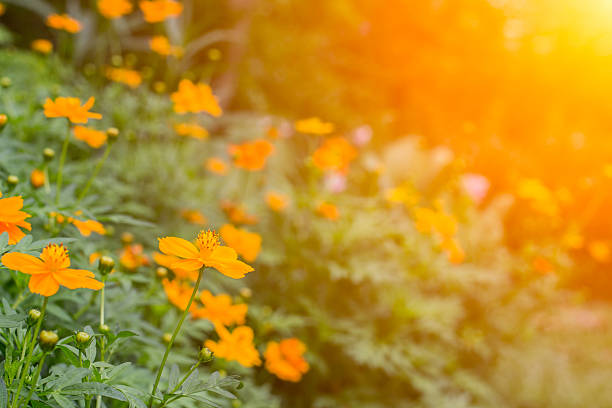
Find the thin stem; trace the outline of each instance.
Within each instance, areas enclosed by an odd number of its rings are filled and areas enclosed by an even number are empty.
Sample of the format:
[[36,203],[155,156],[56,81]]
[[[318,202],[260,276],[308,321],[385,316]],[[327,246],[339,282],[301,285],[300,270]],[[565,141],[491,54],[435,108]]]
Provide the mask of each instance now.
[[[193,365],[190,369],[180,381],[168,394],[172,394],[176,392],[183,384],[196,369],[197,369],[201,362],[199,360],[197,363]],[[158,408],[162,408],[168,404],[172,400],[169,400],[165,402]]]
[[149,408],[152,408],[154,400],[154,396],[160,381],[164,366],[165,366],[169,353],[185,319],[189,312],[190,307],[196,295],[199,288],[200,282],[203,275],[204,268],[201,268],[192,293],[188,303],[185,308],[178,324],[175,329],[164,354],[162,361],[158,370],[155,382],[151,393],[151,397],[149,403]]
[[93,182],[97,176],[101,169],[104,163],[109,155],[111,147],[111,143],[107,143],[105,151],[101,159],[97,163],[91,176],[83,189],[79,195],[77,200],[77,204],[79,204],[85,196],[89,190]]
[[16,393],[15,393],[11,407],[16,408],[19,397],[22,389],[31,364],[32,356],[36,343],[37,338],[40,330],[45,313],[48,301],[48,297],[44,297],[43,304],[41,310],[41,315],[36,325],[31,342],[28,353],[26,357],[26,362]]
[[11,307],[12,309],[16,309],[24,299],[25,298],[24,293],[25,295],[25,287],[24,287],[19,294],[17,298]]
[[[105,318],[105,286],[102,286],[100,296],[101,296],[100,307],[100,327],[104,326]],[[103,336],[100,340],[101,361],[104,362],[105,360],[105,339]],[[96,398],[96,408],[101,408],[101,400],[102,396],[98,395]],[[106,275],[102,277],[102,281],[105,285],[106,279]],[[101,367],[101,372],[103,369]]]
[[99,292],[95,291],[91,293],[90,301],[82,307],[74,314],[73,319],[76,320],[86,312],[93,304],[98,293]]
[[67,150],[70,138],[70,133],[71,129],[68,121],[67,133],[63,143],[60,159],[56,183],[56,193],[55,202],[56,206],[59,205],[60,193],[62,185],[63,173],[63,169],[67,153]]
[[[24,338],[23,344],[20,361],[23,361],[25,357],[26,349],[28,348],[30,340],[31,331],[29,325]],[[19,367],[15,378],[19,378],[20,377],[23,366],[20,365]]]
[[38,380],[43,366],[44,361],[48,353],[44,352],[42,357],[37,368],[34,378],[32,382],[30,390],[24,402],[23,402],[22,406],[27,407],[27,405],[30,400],[37,385]]

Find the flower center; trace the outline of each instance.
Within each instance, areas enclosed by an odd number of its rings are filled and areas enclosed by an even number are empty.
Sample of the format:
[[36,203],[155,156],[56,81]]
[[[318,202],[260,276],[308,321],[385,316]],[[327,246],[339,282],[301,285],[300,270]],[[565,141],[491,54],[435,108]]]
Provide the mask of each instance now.
[[198,235],[196,242],[202,256],[206,256],[210,255],[213,251],[215,249],[220,245],[219,240],[219,235],[214,231],[209,230],[205,231],[202,230]]
[[50,244],[44,248],[41,254],[40,258],[44,261],[46,265],[50,270],[54,272],[60,269],[67,267],[69,264],[69,257],[67,248],[64,247],[63,244],[58,245],[56,244]]

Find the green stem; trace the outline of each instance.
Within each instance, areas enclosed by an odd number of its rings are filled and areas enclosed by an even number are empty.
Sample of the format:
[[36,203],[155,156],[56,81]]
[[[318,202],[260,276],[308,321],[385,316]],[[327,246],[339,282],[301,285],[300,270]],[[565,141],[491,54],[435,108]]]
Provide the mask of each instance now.
[[24,299],[25,298],[24,293],[25,295],[25,288],[23,288],[19,294],[17,298],[11,307],[12,309],[16,309]]
[[[23,344],[20,361],[24,361],[26,351],[29,345],[31,332],[30,327],[27,328],[26,334],[24,338]],[[20,378],[21,372],[23,367],[20,365],[16,374],[15,378]]]
[[201,268],[192,293],[188,303],[184,311],[178,324],[175,329],[164,354],[162,361],[158,370],[155,382],[152,390],[150,399],[149,404],[149,408],[152,408],[154,401],[154,396],[160,381],[164,366],[165,366],[169,353],[185,319],[189,312],[190,307],[196,295],[199,288],[200,282],[203,275],[204,268]]
[[38,379],[40,375],[44,362],[45,359],[48,353],[44,352],[42,357],[37,368],[34,378],[32,382],[30,390],[25,400],[21,405],[21,406],[26,407],[32,396],[35,389],[37,385]]
[[[197,363],[193,365],[190,369],[180,381],[169,393],[170,394],[174,394],[183,384],[196,369],[197,369],[201,362],[199,360]],[[171,398],[167,401],[163,402],[161,406],[158,408],[162,408],[174,400],[175,399]]]
[[70,122],[68,122],[67,133],[63,143],[60,159],[56,183],[56,193],[55,202],[56,206],[59,205],[60,193],[62,185],[63,173],[63,169],[67,153],[67,150],[70,139],[70,130],[71,132]]
[[102,157],[98,162],[91,176],[83,189],[79,195],[76,204],[78,205],[86,195],[95,179],[100,171],[104,163],[109,155],[111,147],[111,143],[107,143],[105,151]]
[[28,352],[24,369],[21,377],[19,383],[17,390],[14,396],[11,408],[16,408],[19,397],[22,389],[31,364],[32,356],[36,343],[36,342],[44,317],[48,301],[48,297],[44,297],[43,304],[41,310],[41,315],[36,325]]
[[95,291],[91,293],[90,301],[82,307],[74,314],[73,318],[74,320],[78,320],[81,316],[84,313],[94,304],[96,297],[98,293],[99,292]]
[[[100,307],[100,327],[104,326],[105,318],[105,286],[102,286],[100,296],[101,296]],[[104,362],[105,360],[105,339],[103,336],[100,340],[101,361]],[[102,396],[98,395],[96,398],[96,408],[101,408],[101,400]],[[105,285],[106,279],[106,275],[102,277],[102,281]],[[101,368],[102,373],[103,368]]]

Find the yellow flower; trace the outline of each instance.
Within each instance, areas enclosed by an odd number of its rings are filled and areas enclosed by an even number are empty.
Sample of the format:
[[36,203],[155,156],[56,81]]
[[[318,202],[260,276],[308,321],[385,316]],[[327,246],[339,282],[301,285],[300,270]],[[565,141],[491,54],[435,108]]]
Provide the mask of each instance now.
[[183,53],[182,47],[178,46],[172,46],[166,36],[161,35],[152,37],[149,41],[149,45],[151,50],[163,56],[173,56],[180,57]]
[[266,360],[265,366],[268,371],[276,376],[280,379],[293,382],[299,382],[304,374],[309,370],[309,363],[304,359],[303,355],[306,351],[306,346],[299,340],[295,338],[290,338],[277,342],[272,341],[268,343],[264,356]]
[[517,196],[529,202],[532,208],[539,213],[549,216],[556,216],[559,212],[559,208],[555,197],[551,190],[546,187],[540,180],[527,178],[520,181],[517,188]]
[[610,259],[611,252],[609,244],[606,241],[598,240],[597,241],[593,241],[589,244],[587,248],[590,255],[597,261],[601,263],[607,263]]
[[200,300],[205,307],[193,309],[192,314],[194,318],[199,318],[206,319],[212,322],[216,325],[219,324],[225,326],[229,326],[235,324],[244,324],[246,314],[248,310],[248,306],[245,304],[240,304],[232,305],[232,300],[230,296],[226,294],[222,294],[215,296],[207,290],[204,290],[200,295]]
[[274,146],[268,141],[264,139],[259,139],[251,142],[247,142],[237,145],[230,145],[228,148],[229,153],[234,157],[234,164],[236,167],[245,169],[251,171],[258,171],[263,169],[269,156],[274,152]]
[[218,235],[212,231],[201,231],[197,237],[195,245],[188,241],[177,237],[169,237],[159,238],[159,248],[162,253],[180,258],[172,264],[172,269],[176,268],[186,270],[197,270],[205,266],[214,268],[223,274],[234,279],[240,279],[253,270],[253,268],[245,263],[238,260],[236,251],[232,248],[220,245]]
[[0,3],[0,16],[1,16],[5,13],[6,7],[3,3]]
[[229,171],[229,167],[227,163],[221,159],[217,157],[212,157],[207,159],[204,165],[207,170],[213,173],[220,175],[224,175]]
[[30,181],[31,185],[35,188],[39,188],[44,185],[46,177],[44,172],[38,169],[33,169],[30,175]]
[[207,138],[209,134],[207,130],[201,126],[194,123],[179,123],[174,126],[174,128],[178,135],[183,136],[188,136],[197,139],[201,140]]
[[266,202],[270,209],[277,212],[282,212],[289,204],[289,199],[286,195],[276,192],[271,191],[266,194]]
[[[164,279],[162,283],[164,290],[170,302],[174,305],[181,310],[185,310],[188,304],[191,297],[193,291],[193,287],[186,283]],[[191,312],[195,311],[196,307],[195,303],[192,303],[189,310]]]
[[259,234],[243,229],[237,228],[230,224],[226,224],[220,228],[220,234],[223,240],[241,256],[248,262],[253,262],[257,257],[261,249],[262,238]]
[[90,147],[94,148],[98,148],[102,146],[106,143],[107,137],[106,132],[101,131],[89,128],[82,126],[76,126],[73,128],[73,132],[76,139],[86,142]]
[[90,236],[92,232],[97,233],[101,235],[105,235],[106,231],[104,227],[100,222],[93,220],[82,221],[77,219],[69,218],[68,221],[74,225],[78,229],[81,234],[86,237]]
[[322,135],[331,134],[334,130],[334,125],[328,122],[324,122],[320,119],[316,117],[310,117],[312,118],[303,119],[296,121],[294,124],[296,131],[307,134]]
[[169,0],[144,0],[139,2],[139,6],[144,15],[145,22],[154,23],[161,22],[168,18],[179,16],[183,10],[183,5],[177,1]]
[[125,245],[121,252],[119,261],[123,267],[129,270],[134,270],[141,266],[149,264],[149,258],[144,253],[142,244],[134,244],[132,245]]
[[31,46],[32,50],[39,52],[43,54],[49,54],[53,49],[53,45],[49,40],[43,39],[37,39],[33,41],[32,40]]
[[253,344],[254,334],[252,329],[247,326],[241,326],[237,327],[230,333],[224,326],[217,324],[215,327],[220,338],[218,342],[210,340],[205,340],[205,346],[209,349],[218,357],[224,358],[229,361],[236,361],[245,367],[257,366],[261,365],[261,361],[259,353]]
[[321,202],[317,208],[317,213],[323,217],[328,219],[332,221],[335,221],[339,219],[340,215],[338,208],[333,204],[326,202]]
[[222,113],[222,110],[218,103],[216,98],[213,94],[209,85],[201,83],[196,84],[186,79],[182,79],[179,84],[178,90],[170,95],[174,105],[174,111],[180,114],[191,112],[191,113],[206,112],[215,117],[219,117]]
[[97,4],[100,12],[104,17],[111,19],[115,19],[127,14],[131,12],[133,8],[132,3],[128,0],[98,0]]
[[66,14],[59,15],[57,14],[52,14],[47,17],[46,21],[46,25],[52,28],[66,31],[70,33],[75,33],[79,32],[82,28],[81,24],[75,19]]
[[314,165],[324,171],[333,171],[345,174],[348,170],[349,165],[357,156],[357,150],[352,144],[342,137],[333,137],[335,138],[326,139],[320,147],[313,153],[312,160]]
[[108,67],[106,70],[106,77],[115,82],[123,83],[127,85],[132,88],[137,88],[141,84],[142,80],[142,76],[138,71],[129,69],[121,68],[116,68]]
[[[25,235],[20,228],[30,231],[32,225],[24,220],[32,216],[31,215],[21,210],[23,206],[23,200],[21,196],[14,196],[16,197],[0,198],[0,235],[5,232],[7,232],[9,236],[9,244],[13,245],[20,241]],[[2,193],[0,191],[0,197],[2,197]]]
[[58,97],[54,100],[47,98],[44,104],[44,113],[46,117],[51,118],[65,117],[73,123],[87,123],[88,119],[101,119],[102,115],[98,113],[89,112],[95,101],[95,97],[90,97],[86,103],[81,106],[79,98],[69,97]]

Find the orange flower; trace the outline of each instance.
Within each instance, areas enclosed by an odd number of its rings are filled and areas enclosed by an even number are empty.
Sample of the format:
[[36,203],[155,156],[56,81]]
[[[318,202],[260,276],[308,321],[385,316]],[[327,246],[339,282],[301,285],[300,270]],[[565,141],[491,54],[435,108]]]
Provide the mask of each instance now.
[[97,4],[100,12],[104,17],[111,19],[115,19],[127,14],[128,14],[132,11],[133,7],[129,0],[98,0]]
[[418,207],[414,209],[415,227],[418,231],[424,234],[429,234],[435,232],[439,234],[444,239],[448,239],[455,235],[458,227],[456,219],[451,215],[447,214],[440,210],[434,210],[422,207]]
[[49,40],[43,39],[37,39],[33,41],[32,40],[31,46],[32,50],[39,52],[43,54],[49,54],[53,49],[53,45]]
[[340,218],[340,214],[338,208],[333,204],[327,202],[324,202],[320,203],[317,209],[317,213],[322,216],[330,220],[335,221]]
[[237,167],[252,171],[262,170],[266,163],[268,156],[273,153],[274,147],[270,142],[264,139],[259,139],[251,142],[246,142],[239,145],[230,145],[228,148],[229,153],[234,157],[234,165]]
[[277,212],[281,212],[287,207],[289,203],[289,199],[286,195],[279,193],[270,191],[266,195],[266,202],[271,209]]
[[95,97],[90,97],[86,103],[82,106],[80,104],[80,99],[73,97],[57,97],[54,101],[49,98],[47,98],[44,104],[44,113],[46,117],[51,118],[66,117],[73,123],[87,123],[88,119],[101,119],[102,115],[98,113],[89,112],[95,101]]
[[201,126],[196,124],[188,123],[180,123],[173,126],[178,135],[183,136],[188,136],[197,139],[201,140],[207,138],[209,134],[207,130]]
[[184,210],[182,211],[181,212],[181,216],[187,221],[193,224],[200,225],[205,225],[207,222],[207,218],[200,212],[196,210]]
[[211,172],[220,175],[225,175],[228,171],[228,164],[220,158],[216,157],[208,158],[204,164],[206,169]]
[[144,1],[145,0],[139,2],[139,6],[144,15],[145,21],[152,23],[161,22],[168,18],[179,16],[183,10],[183,5],[177,1],[169,0],[156,0]]
[[309,370],[309,363],[304,359],[303,355],[306,351],[306,346],[299,340],[295,338],[290,338],[277,342],[272,341],[268,343],[264,356],[266,360],[265,366],[268,371],[276,376],[280,379],[293,382],[299,382],[304,374]]
[[104,226],[100,222],[93,220],[82,221],[77,219],[70,218],[69,221],[78,229],[81,234],[86,237],[90,236],[93,231],[101,235],[107,234]]
[[[174,305],[181,310],[185,310],[190,299],[194,288],[186,283],[164,279],[162,283],[165,292],[170,302]],[[194,312],[196,306],[193,302],[190,308],[190,312]]]
[[0,114],[0,129],[5,125],[8,120],[8,118],[6,114]]
[[246,367],[259,366],[261,363],[259,353],[253,344],[254,332],[249,326],[241,326],[237,327],[230,333],[224,326],[217,324],[215,327],[220,338],[218,342],[210,340],[205,340],[205,346],[213,352],[218,357],[224,358],[229,361],[236,361]]
[[161,35],[152,37],[149,41],[149,45],[151,50],[163,56],[170,56],[170,55],[178,57],[182,55],[183,51],[182,47],[178,46],[172,46],[166,36]]
[[533,268],[538,272],[542,274],[547,274],[553,271],[553,267],[552,263],[549,260],[542,256],[539,256],[534,259],[533,258],[532,264]]
[[5,13],[6,7],[3,3],[0,3],[0,16],[1,16]]
[[233,203],[225,200],[221,202],[221,207],[227,216],[233,223],[238,224],[253,225],[257,223],[258,219],[253,215],[247,213],[243,205],[238,205]]
[[86,142],[90,147],[94,148],[98,148],[105,144],[107,139],[107,135],[106,132],[93,129],[82,126],[76,126],[73,128],[73,132],[76,139]]
[[605,241],[598,240],[592,242],[588,245],[587,249],[589,253],[597,262],[604,263],[608,262],[610,260],[611,250],[609,244]]
[[180,114],[190,112],[195,113],[202,112],[206,112],[215,117],[219,117],[223,112],[209,85],[201,83],[195,84],[188,79],[181,80],[177,91],[171,94],[171,98],[174,104],[174,111]]
[[232,300],[230,296],[226,294],[222,294],[215,296],[207,290],[204,290],[200,295],[200,299],[204,307],[192,311],[193,317],[198,318],[206,319],[216,324],[227,326],[234,324],[244,324],[246,314],[249,307],[245,304],[240,304],[232,305]]
[[325,135],[334,132],[334,125],[328,122],[324,122],[320,119],[316,117],[312,117],[310,118],[304,119],[296,121],[294,124],[296,131],[303,133],[309,134],[320,135]]
[[70,260],[68,251],[63,245],[51,244],[44,248],[39,258],[26,254],[14,252],[6,254],[0,260],[7,268],[31,275],[29,283],[29,288],[32,293],[36,293],[46,297],[54,295],[58,290],[60,285],[69,289],[86,288],[96,290],[101,289],[105,284],[94,279],[95,275],[90,271],[79,269],[70,269]]
[[334,171],[342,173],[346,173],[350,164],[357,156],[357,150],[345,139],[341,137],[335,137],[325,140],[324,142],[314,153],[312,157],[313,163],[315,166],[325,171]]
[[246,273],[253,271],[253,268],[245,263],[238,260],[236,251],[232,248],[220,245],[218,235],[212,231],[201,231],[197,237],[195,245],[185,239],[174,237],[169,237],[159,238],[159,248],[162,253],[182,258],[172,264],[172,269],[176,268],[188,270],[197,270],[205,266],[214,268],[226,276],[236,279],[244,277]]
[[120,262],[122,266],[129,270],[134,270],[141,266],[149,264],[149,259],[143,252],[143,246],[140,244],[136,244],[132,245],[126,245],[122,250],[120,254]]
[[172,271],[177,279],[181,280],[185,280],[196,281],[198,274],[198,270],[186,270],[178,268],[172,268],[173,264],[181,258],[175,256],[165,255],[157,252],[153,254],[153,258],[156,263]]
[[[23,228],[29,231],[31,230],[31,225],[24,220],[32,216],[22,211],[23,204],[23,200],[21,196],[14,196],[16,197],[11,197],[0,199],[0,235],[5,232],[7,232],[9,236],[9,244],[13,245],[19,242],[25,235],[19,228]],[[0,197],[2,197],[2,193],[0,191]]]
[[44,185],[46,177],[44,172],[38,169],[33,169],[30,175],[30,179],[31,185],[35,188],[39,188]]
[[46,21],[46,25],[52,28],[66,31],[70,33],[75,33],[79,32],[82,28],[80,22],[66,14],[59,15],[57,14],[52,14],[47,17]]
[[106,70],[106,77],[115,82],[122,83],[132,88],[137,88],[141,84],[142,80],[141,74],[136,70],[121,68],[116,68],[108,67]]
[[448,260],[453,264],[460,264],[464,261],[465,257],[465,253],[463,249],[457,240],[450,238],[451,239],[446,239],[441,243],[440,247],[447,252]]
[[226,224],[221,227],[220,232],[222,239],[232,248],[248,262],[253,262],[257,257],[261,249],[261,245],[262,239],[260,235],[256,233],[248,231],[244,229],[239,229],[230,224]]

